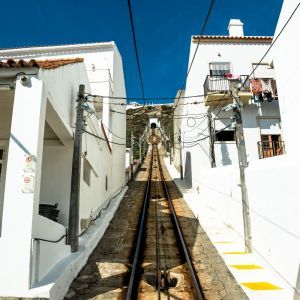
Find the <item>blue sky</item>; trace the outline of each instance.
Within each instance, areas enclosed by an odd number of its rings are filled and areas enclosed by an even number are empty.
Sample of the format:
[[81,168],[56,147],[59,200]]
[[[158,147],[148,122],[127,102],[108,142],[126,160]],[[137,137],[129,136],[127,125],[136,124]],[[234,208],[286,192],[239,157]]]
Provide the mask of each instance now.
[[[20,46],[51,45],[60,44],[111,41],[115,40],[122,56],[128,97],[141,97],[140,85],[135,58],[127,4],[127,0],[59,0],[20,0],[10,1],[6,0],[1,3],[0,34],[0,48],[6,48]],[[210,0],[131,0],[135,24],[142,73],[146,97],[173,97],[178,89],[184,86],[185,76],[187,69],[190,39],[192,34],[198,34],[201,30],[208,8]],[[240,18],[244,23],[244,30],[246,35],[273,35],[283,0],[254,0],[250,1],[226,0],[216,0],[205,34],[227,34],[227,26],[230,18]]]

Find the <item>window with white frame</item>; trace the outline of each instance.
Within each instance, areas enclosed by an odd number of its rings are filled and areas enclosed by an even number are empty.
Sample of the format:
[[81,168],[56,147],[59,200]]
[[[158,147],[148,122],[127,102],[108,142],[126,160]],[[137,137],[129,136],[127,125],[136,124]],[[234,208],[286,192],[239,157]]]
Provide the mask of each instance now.
[[224,76],[226,74],[231,73],[230,63],[228,62],[211,62],[209,65],[210,76]]

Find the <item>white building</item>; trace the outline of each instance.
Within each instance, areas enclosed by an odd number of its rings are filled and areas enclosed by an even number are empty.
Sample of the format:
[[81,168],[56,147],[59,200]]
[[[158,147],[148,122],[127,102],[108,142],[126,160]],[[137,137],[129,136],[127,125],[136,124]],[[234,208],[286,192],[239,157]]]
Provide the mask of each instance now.
[[[300,11],[298,10],[293,17],[269,54],[263,61],[251,77],[256,78],[275,78],[278,86],[278,99],[260,102],[254,102],[251,84],[245,81],[245,75],[250,74],[269,47],[272,41],[272,37],[258,37],[244,36],[242,24],[239,20],[231,20],[229,27],[229,36],[214,36],[192,37],[189,66],[198,43],[200,40],[198,51],[186,83],[185,96],[205,95],[201,97],[183,99],[186,105],[176,106],[175,115],[184,115],[181,121],[181,137],[183,144],[178,142],[179,130],[175,132],[174,139],[178,148],[182,148],[185,179],[199,192],[199,198],[190,203],[201,224],[201,205],[208,207],[214,211],[228,227],[232,228],[243,238],[244,232],[239,169],[237,163],[237,151],[233,129],[229,126],[231,122],[232,110],[222,112],[221,108],[232,102],[226,93],[230,88],[230,82],[224,74],[229,73],[241,78],[240,86],[244,85],[239,94],[244,105],[242,115],[247,155],[246,181],[250,212],[252,248],[295,292],[294,299],[299,299],[300,232],[299,219],[300,209],[299,202],[300,192],[297,187],[300,175],[299,161],[296,157],[299,142],[296,133],[297,108],[300,104],[295,88],[299,77],[299,61],[300,41],[297,34],[300,24]],[[298,4],[296,0],[285,0],[276,31],[275,36],[279,33],[288,18]],[[209,137],[209,120],[207,113],[211,114],[211,129],[214,142]],[[221,134],[220,130],[226,127]]]
[[[0,51],[0,150],[1,175],[0,198],[0,282],[0,296],[39,297],[62,298],[72,280],[83,265],[105,230],[113,211],[103,212],[104,217],[95,237],[96,227],[88,228],[90,223],[108,203],[110,199],[122,191],[125,183],[125,162],[126,110],[124,105],[114,105],[116,99],[88,96],[93,95],[126,97],[123,69],[121,57],[115,43],[104,43],[10,49]],[[70,253],[70,246],[66,244],[66,235],[69,217],[69,209],[76,101],[80,84],[84,84],[87,95],[88,105],[97,112],[86,117],[86,129],[90,134],[84,133],[82,139],[81,185],[79,209],[79,252]],[[43,204],[56,204],[59,211],[57,222],[43,216],[39,212]],[[117,198],[112,206],[117,209]]]
[[[228,97],[230,90],[230,81],[225,74],[234,74],[240,77],[240,84],[245,84],[240,94],[244,104],[243,113],[243,119],[248,161],[257,160],[261,154],[270,156],[277,153],[271,149],[261,149],[261,143],[267,140],[270,146],[278,141],[281,145],[280,115],[277,97],[273,100],[258,101],[252,100],[250,81],[244,82],[269,46],[272,41],[272,37],[259,37],[243,36],[243,24],[238,20],[231,20],[229,26],[229,36],[205,36],[200,38],[199,47],[186,83],[185,96],[203,95],[205,96],[185,99],[185,103],[191,105],[177,105],[175,115],[183,115],[181,122],[181,137],[183,149],[183,157],[190,157],[189,165],[184,167],[186,173],[191,173],[191,180],[196,179],[200,171],[211,166],[225,166],[237,163],[237,151],[235,141],[234,128],[228,127],[223,131],[219,131],[231,124],[232,111],[219,111],[226,105],[232,103],[232,99]],[[274,78],[274,71],[266,61],[255,72],[253,78]],[[195,52],[199,40],[199,36],[193,36],[190,51],[190,63]],[[211,130],[215,140],[204,138],[209,135],[210,126],[208,122],[208,112],[211,116]],[[175,131],[175,140],[179,148],[177,131]],[[200,167],[193,168],[192,164]]]

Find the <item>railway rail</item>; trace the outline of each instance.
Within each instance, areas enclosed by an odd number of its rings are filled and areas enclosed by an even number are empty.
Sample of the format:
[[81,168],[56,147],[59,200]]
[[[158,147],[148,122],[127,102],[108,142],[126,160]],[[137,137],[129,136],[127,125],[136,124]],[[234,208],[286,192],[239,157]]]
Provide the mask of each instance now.
[[166,299],[175,298],[180,299],[179,295],[185,294],[185,298],[190,299],[204,299],[201,286],[180,226],[164,175],[164,171],[161,164],[160,150],[159,145],[160,138],[155,133],[155,129],[152,129],[152,134],[149,139],[152,145],[149,172],[138,228],[136,242],[126,298],[127,300],[136,299]]
[[166,167],[162,159],[163,151],[158,130],[154,128],[148,142],[152,145],[144,162],[139,171],[129,184],[128,189],[103,236],[85,265],[71,285],[65,299],[73,300],[84,299],[141,299],[184,299],[231,300],[235,299],[242,300],[248,299],[233,277],[212,243],[201,226],[169,175]]

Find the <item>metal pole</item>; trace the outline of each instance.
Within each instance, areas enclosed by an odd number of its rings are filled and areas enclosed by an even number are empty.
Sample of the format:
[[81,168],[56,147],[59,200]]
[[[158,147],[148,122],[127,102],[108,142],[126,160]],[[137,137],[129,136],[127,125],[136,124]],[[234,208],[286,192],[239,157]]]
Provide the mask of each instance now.
[[243,130],[242,116],[241,111],[242,107],[242,103],[238,95],[237,82],[233,81],[231,84],[231,90],[233,98],[233,115],[235,123],[236,142],[238,151],[238,155],[240,174],[240,184],[242,197],[243,219],[244,226],[245,248],[245,252],[252,252],[252,241],[251,228],[249,208],[248,195],[245,177],[245,170],[247,167],[247,158],[245,142]]
[[212,117],[210,111],[208,114],[208,124],[210,139],[209,137],[210,147],[210,156],[211,166],[212,168],[216,167],[215,159],[214,142],[214,135],[212,123]]
[[181,144],[182,146],[181,139],[181,129],[179,129],[179,136],[178,138],[179,146],[180,162],[180,177],[182,181],[183,179],[183,172],[182,157],[182,148]]
[[85,101],[84,95],[85,89],[85,85],[79,85],[79,93],[77,102],[75,134],[73,152],[72,170],[71,181],[71,187],[70,202],[69,213],[68,236],[68,244],[71,245],[71,252],[76,252],[78,249],[78,237],[79,215],[79,207],[80,185],[81,161],[82,135],[82,132],[84,128],[83,114],[83,110],[82,105]]

